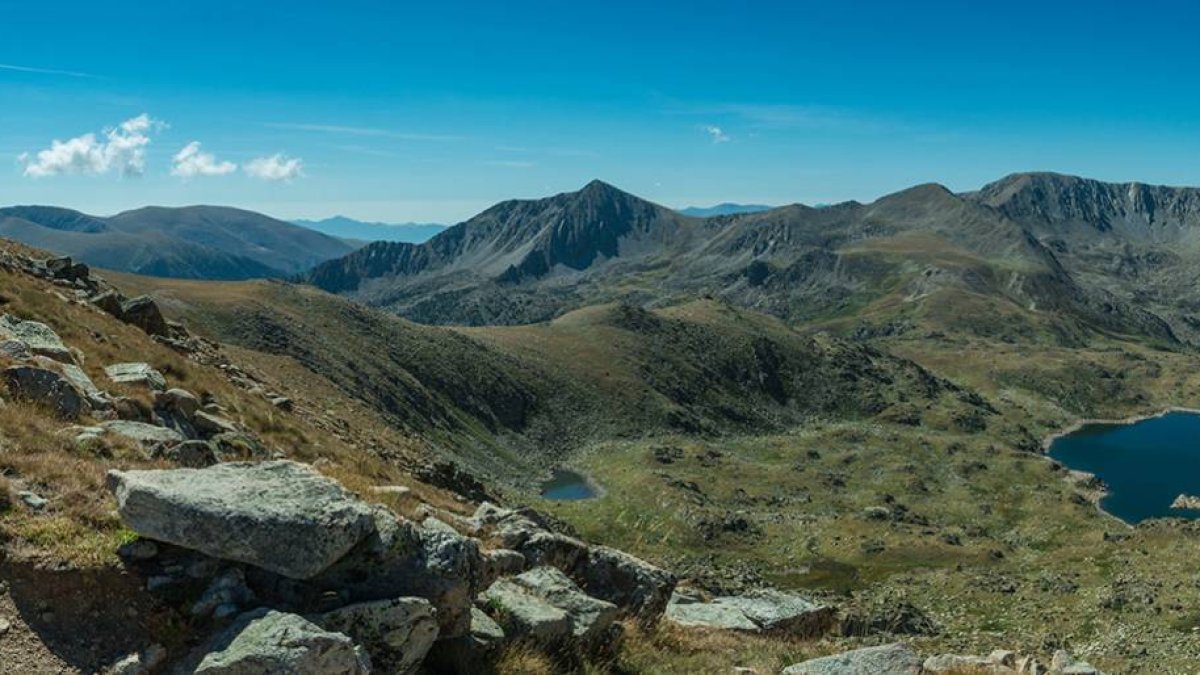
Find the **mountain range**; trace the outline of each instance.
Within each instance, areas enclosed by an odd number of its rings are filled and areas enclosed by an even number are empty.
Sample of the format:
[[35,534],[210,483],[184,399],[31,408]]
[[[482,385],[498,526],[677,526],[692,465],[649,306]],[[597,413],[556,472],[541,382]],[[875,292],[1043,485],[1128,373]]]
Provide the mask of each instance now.
[[689,206],[678,210],[681,214],[694,217],[710,217],[760,212],[769,210],[774,207],[758,204],[742,204],[725,202],[708,207]]
[[444,230],[448,226],[434,223],[399,223],[365,222],[342,216],[336,216],[319,220],[293,220],[294,224],[335,237],[356,242],[388,241],[399,242],[421,243]]
[[920,185],[865,204],[851,202],[820,208],[792,205],[761,212],[706,219],[689,217],[596,180],[578,191],[537,200],[503,202],[421,244],[377,243],[314,268],[306,277],[312,284],[430,324],[518,324],[545,321],[582,306],[617,300],[654,307],[706,295],[797,322],[844,316],[888,298],[900,300],[889,310],[904,315],[938,311],[932,299],[951,293],[997,299],[1007,307],[1038,310],[1060,340],[1083,330],[1146,336],[1166,342],[1196,339],[1200,318],[1185,289],[1194,285],[1200,220],[1200,190],[1113,184],[1052,173],[1010,175],[973,193],[957,194],[937,184]]
[[224,280],[288,276],[300,273],[323,261],[345,255],[357,247],[352,243],[257,213],[227,207],[195,206],[178,208],[148,207],[101,218],[72,210],[45,206],[14,206],[0,209],[0,236],[73,257],[93,266],[153,276]]

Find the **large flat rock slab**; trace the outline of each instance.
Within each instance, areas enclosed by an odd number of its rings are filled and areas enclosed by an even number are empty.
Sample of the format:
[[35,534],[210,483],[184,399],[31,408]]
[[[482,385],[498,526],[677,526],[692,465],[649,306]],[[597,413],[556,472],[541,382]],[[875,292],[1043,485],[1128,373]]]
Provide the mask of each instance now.
[[291,578],[308,579],[326,569],[374,530],[371,508],[336,483],[305,465],[284,460],[260,463],[226,463],[200,469],[109,471],[108,485],[118,501],[118,511],[127,525],[141,536],[195,550],[217,558],[247,563]]

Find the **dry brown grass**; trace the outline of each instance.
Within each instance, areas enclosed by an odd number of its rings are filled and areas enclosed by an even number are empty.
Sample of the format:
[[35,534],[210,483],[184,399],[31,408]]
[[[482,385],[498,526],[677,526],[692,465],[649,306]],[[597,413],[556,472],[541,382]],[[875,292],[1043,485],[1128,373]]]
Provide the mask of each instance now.
[[554,661],[547,655],[523,643],[519,643],[508,647],[499,655],[495,665],[495,672],[499,675],[553,675],[558,672]]

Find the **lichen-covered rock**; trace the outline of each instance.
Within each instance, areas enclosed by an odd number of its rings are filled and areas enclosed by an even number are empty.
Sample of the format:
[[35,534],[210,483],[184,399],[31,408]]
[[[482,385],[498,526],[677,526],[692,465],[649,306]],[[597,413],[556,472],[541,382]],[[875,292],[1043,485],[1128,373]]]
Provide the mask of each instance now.
[[153,390],[166,390],[166,378],[147,363],[134,362],[132,363],[123,363],[110,365],[105,367],[105,373],[114,383],[141,385]]
[[471,622],[469,634],[435,642],[424,663],[425,668],[431,673],[460,673],[467,674],[491,672],[489,667],[499,652],[506,639],[504,629],[479,608],[473,607],[471,611]]
[[483,564],[481,586],[488,586],[496,580],[502,577],[515,575],[525,571],[528,565],[526,558],[519,552],[507,549],[494,549],[483,552],[482,557]]
[[388,599],[403,596],[414,596],[428,599],[437,610],[440,636],[449,638],[467,634],[470,626],[470,608],[480,586],[482,562],[478,541],[450,532],[424,529],[418,524],[399,518],[384,506],[374,508],[374,531],[348,554],[312,581],[314,587],[342,592],[355,601]]
[[33,321],[24,321],[11,315],[6,314],[0,317],[0,338],[18,341],[26,345],[29,350],[35,354],[45,356],[64,363],[75,363],[74,356],[61,340],[57,333],[44,323]]
[[240,615],[230,627],[207,645],[207,652],[193,672],[197,675],[367,675],[371,671],[369,659],[346,635],[325,630],[300,616],[264,609]]
[[90,409],[85,395],[61,373],[50,369],[27,365],[10,366],[4,370],[4,379],[10,395],[15,399],[46,406],[53,410],[56,415],[64,419],[75,419]]
[[661,617],[674,590],[677,582],[675,575],[622,551],[604,546],[592,546],[589,552],[583,586],[590,595],[616,604],[624,611],[646,622],[655,622]]
[[832,627],[835,618],[833,608],[814,603],[800,596],[771,589],[751,590],[743,595],[718,597],[709,602],[703,602],[693,597],[680,593],[673,595],[666,611],[666,617],[674,623],[685,626],[708,627],[751,632],[774,632],[800,637],[812,638],[825,633]]
[[438,628],[433,606],[423,598],[395,598],[388,600],[358,603],[327,612],[312,619],[323,628],[348,635],[358,644],[367,650],[374,668],[380,672],[402,674],[411,672],[424,658],[437,638]]
[[148,296],[140,296],[122,302],[120,318],[125,322],[140,328],[149,335],[160,336],[169,336],[169,328],[166,321],[154,300]]
[[110,433],[130,439],[138,444],[149,453],[153,453],[165,447],[176,445],[184,440],[183,436],[176,431],[171,429],[140,422],[121,420],[114,420],[102,423],[100,427]]
[[528,561],[531,566],[548,566],[556,568],[567,574],[576,575],[587,561],[589,552],[587,544],[575,538],[560,534],[540,530],[529,537],[516,548]]
[[331,566],[373,531],[372,509],[331,480],[306,466],[288,461],[220,464],[203,469],[185,469],[108,472],[108,486],[117,499],[119,513],[129,527],[142,536],[200,551],[213,557],[247,563],[292,578],[307,580]]
[[889,645],[859,649],[835,655],[813,659],[785,668],[780,675],[918,675],[922,670],[922,662],[913,650],[905,644],[897,643]]
[[544,646],[557,646],[565,642],[572,633],[572,624],[567,612],[551,604],[510,579],[501,579],[490,586],[481,596],[491,616],[503,629],[507,636],[528,639]]
[[571,625],[571,633],[575,640],[586,649],[594,648],[605,635],[619,613],[617,606],[612,603],[594,598],[585,593],[559,569],[552,567],[537,567],[512,578],[511,583],[521,587],[555,607],[566,612]]

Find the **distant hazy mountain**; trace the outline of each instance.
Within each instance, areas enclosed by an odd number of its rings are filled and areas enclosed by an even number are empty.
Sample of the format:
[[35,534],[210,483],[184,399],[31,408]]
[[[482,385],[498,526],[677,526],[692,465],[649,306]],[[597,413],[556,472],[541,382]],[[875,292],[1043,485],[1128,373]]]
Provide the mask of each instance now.
[[304,271],[319,263],[345,255],[356,247],[344,241],[257,213],[224,207],[200,206],[177,208],[149,207],[102,218],[67,209],[41,206],[0,207],[0,236],[69,256],[94,266],[153,276],[224,280],[290,276]]
[[446,229],[445,225],[430,223],[411,223],[393,224],[377,222],[365,222],[342,216],[336,216],[320,220],[298,220],[292,221],[297,225],[335,237],[364,242],[381,241],[421,243]]
[[681,214],[694,217],[709,217],[763,212],[774,208],[767,205],[751,204],[721,203],[716,205],[708,207],[691,206],[677,210]]

